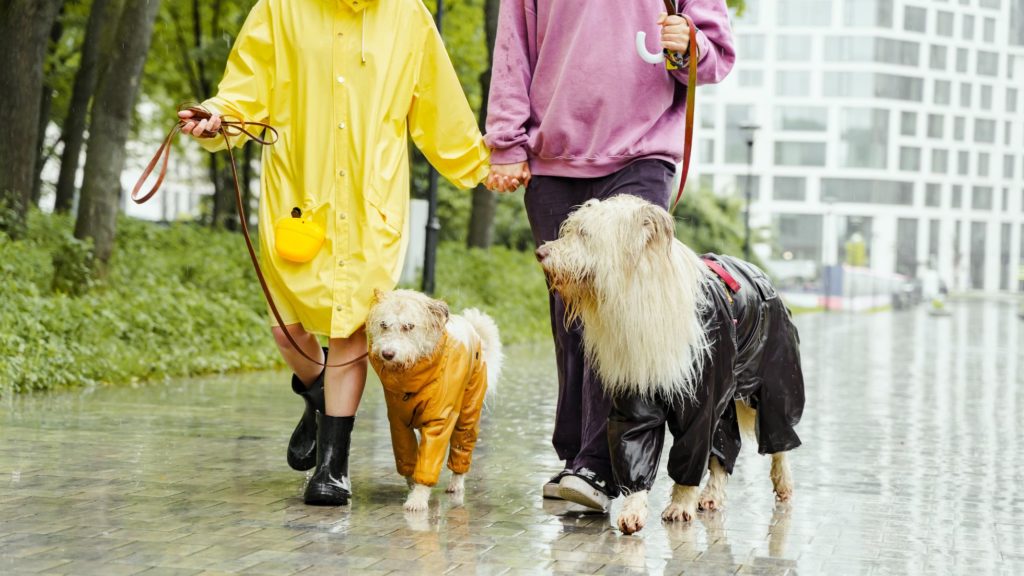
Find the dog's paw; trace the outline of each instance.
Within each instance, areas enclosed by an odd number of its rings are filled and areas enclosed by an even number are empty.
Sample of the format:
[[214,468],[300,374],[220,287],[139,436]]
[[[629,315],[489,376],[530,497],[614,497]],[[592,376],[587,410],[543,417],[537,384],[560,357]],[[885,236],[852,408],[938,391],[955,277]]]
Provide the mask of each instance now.
[[721,506],[717,498],[706,490],[701,496],[698,505],[698,509],[702,511],[714,511],[719,510]]
[[689,522],[695,517],[696,511],[695,507],[687,507],[683,505],[675,503],[671,503],[662,511],[662,519],[665,521],[675,522],[676,521]]
[[647,498],[647,491],[641,491],[627,496],[624,502],[617,521],[618,526],[622,533],[627,535],[635,533],[643,529],[646,522],[648,513]]
[[404,504],[404,509],[409,512],[419,512],[427,510],[429,503],[430,487],[415,483]]
[[772,462],[770,474],[776,498],[780,502],[785,502],[789,501],[793,494],[793,482],[788,463],[785,458],[785,453],[772,454]]
[[446,488],[445,492],[451,494],[460,494],[464,493],[465,487],[465,474],[453,474],[447,488]]

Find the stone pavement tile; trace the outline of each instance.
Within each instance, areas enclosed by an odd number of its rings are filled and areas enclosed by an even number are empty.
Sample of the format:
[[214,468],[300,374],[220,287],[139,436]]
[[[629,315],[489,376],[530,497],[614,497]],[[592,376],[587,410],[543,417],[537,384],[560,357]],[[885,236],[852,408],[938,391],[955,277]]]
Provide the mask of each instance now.
[[46,573],[57,574],[65,574],[69,576],[128,576],[140,573],[149,569],[151,566],[144,565],[112,564],[104,561],[86,560],[74,559],[76,560],[69,560],[65,563],[57,567],[48,569]]
[[55,569],[68,563],[68,560],[56,559],[30,558],[6,558],[0,554],[0,574],[23,573],[32,573]]
[[684,561],[680,562],[669,561],[666,565],[663,574],[666,576],[676,576],[680,575],[693,576],[730,576],[736,574],[742,565],[705,564],[705,563]]
[[154,566],[140,573],[141,576],[195,576],[203,572],[202,570],[194,569]]
[[573,561],[556,560],[549,567],[554,573],[560,573],[564,572],[573,573],[594,574],[605,565],[599,562]]
[[356,568],[344,566],[331,566],[314,566],[297,573],[303,576],[385,576],[389,574],[394,575],[395,573],[389,570],[380,570],[364,568]]
[[425,555],[425,551],[409,548],[391,548],[378,542],[377,544],[366,544],[356,547],[345,554],[352,556],[379,558],[391,558],[409,561],[415,560]]
[[263,576],[290,576],[308,568],[308,564],[305,565],[272,561],[267,561],[252,565],[248,565],[241,570],[242,573]]
[[791,572],[790,568],[778,566],[760,566],[745,564],[736,573],[737,576],[785,576]]

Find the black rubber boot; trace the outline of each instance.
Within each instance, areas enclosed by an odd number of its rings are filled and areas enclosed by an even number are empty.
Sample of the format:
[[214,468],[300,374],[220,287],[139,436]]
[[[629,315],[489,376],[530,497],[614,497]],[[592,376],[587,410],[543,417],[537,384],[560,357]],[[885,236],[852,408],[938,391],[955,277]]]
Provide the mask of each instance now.
[[317,457],[316,468],[305,489],[304,496],[305,503],[310,505],[335,506],[348,504],[351,494],[351,486],[348,474],[348,463],[352,431],[354,423],[354,416],[342,417],[333,417],[318,412],[317,417],[318,430],[317,439]]
[[[315,382],[307,389],[297,376],[293,375],[292,380],[292,390],[305,400],[305,410],[290,438],[287,451],[287,460],[290,467],[296,470],[305,471],[314,467],[316,463],[316,446],[317,428],[316,413],[325,411],[324,396],[324,372],[321,372]],[[323,348],[325,363],[328,349]]]

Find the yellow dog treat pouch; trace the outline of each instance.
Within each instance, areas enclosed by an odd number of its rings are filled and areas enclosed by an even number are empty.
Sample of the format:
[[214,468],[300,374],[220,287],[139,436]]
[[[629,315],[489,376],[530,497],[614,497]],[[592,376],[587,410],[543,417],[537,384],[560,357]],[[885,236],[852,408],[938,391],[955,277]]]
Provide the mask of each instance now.
[[325,230],[323,226],[316,222],[312,214],[305,215],[296,207],[291,211],[291,215],[278,219],[274,226],[275,242],[275,249],[280,257],[293,263],[305,263],[313,259],[323,245],[325,238]]

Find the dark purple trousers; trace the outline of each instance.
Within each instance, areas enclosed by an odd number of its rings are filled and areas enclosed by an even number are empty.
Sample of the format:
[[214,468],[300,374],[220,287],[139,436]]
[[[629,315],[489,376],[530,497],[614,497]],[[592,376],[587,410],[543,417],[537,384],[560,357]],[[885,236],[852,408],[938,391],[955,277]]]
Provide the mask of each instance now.
[[[565,468],[574,471],[587,467],[608,482],[612,496],[617,494],[611,468],[607,429],[611,403],[584,354],[581,327],[578,323],[567,327],[564,322],[566,308],[559,295],[553,293],[548,296],[559,383],[555,425],[552,442],[558,456],[566,463]],[[575,208],[590,199],[605,199],[618,194],[630,194],[666,208],[675,168],[666,161],[651,159],[635,161],[617,172],[601,178],[569,178],[549,176],[533,176],[525,192],[525,205],[536,246],[557,238],[561,225]]]

